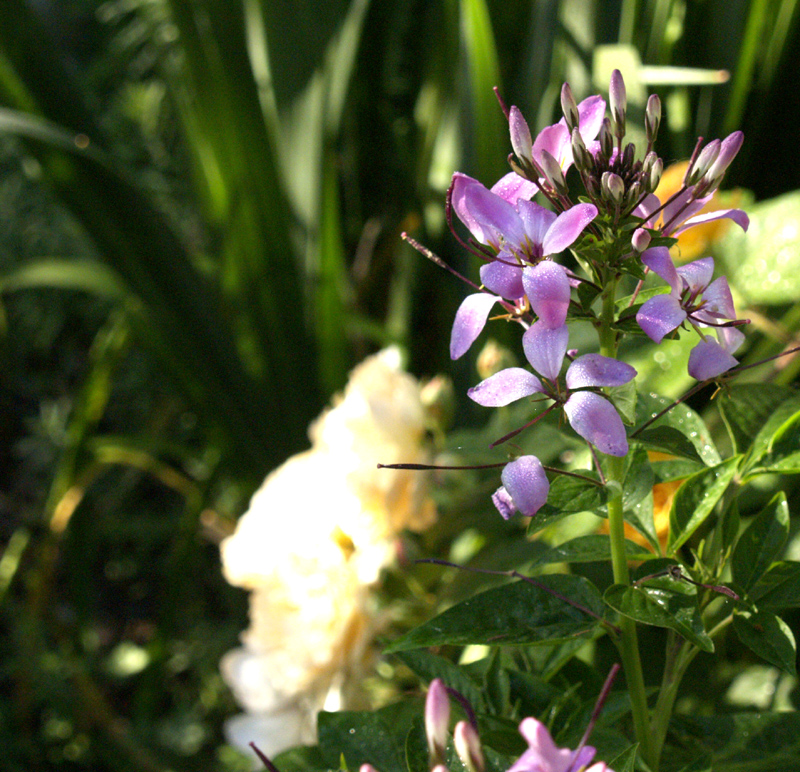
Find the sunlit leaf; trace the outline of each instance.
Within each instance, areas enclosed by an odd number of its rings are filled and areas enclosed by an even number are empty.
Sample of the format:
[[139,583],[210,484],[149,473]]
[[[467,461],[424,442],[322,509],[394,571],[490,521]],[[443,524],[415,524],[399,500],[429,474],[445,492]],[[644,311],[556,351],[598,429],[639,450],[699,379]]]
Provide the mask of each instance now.
[[732,570],[734,580],[746,590],[750,589],[761,577],[775,560],[779,558],[788,538],[789,530],[789,512],[785,494],[781,491],[777,493],[765,508],[758,514],[739,538],[732,556]]
[[733,618],[733,627],[740,640],[760,657],[771,664],[792,675],[796,675],[796,647],[794,635],[788,625],[779,617],[768,611],[737,611]]

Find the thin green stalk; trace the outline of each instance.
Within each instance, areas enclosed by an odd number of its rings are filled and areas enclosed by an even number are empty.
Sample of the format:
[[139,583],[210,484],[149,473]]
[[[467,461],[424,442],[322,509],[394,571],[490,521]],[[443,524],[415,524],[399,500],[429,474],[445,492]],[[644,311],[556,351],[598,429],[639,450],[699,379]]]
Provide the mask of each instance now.
[[[622,615],[619,622],[620,634],[616,641],[622,658],[631,705],[635,734],[643,757],[654,772],[658,770],[658,757],[653,746],[644,680],[639,649],[636,621]],[[624,458],[607,456],[607,482],[611,490],[617,489],[607,503],[614,583],[625,585],[631,585],[625,546],[623,507]],[[613,328],[617,281],[616,276],[602,283],[605,288],[602,297],[601,324],[598,331],[600,340],[600,353],[605,356],[616,358],[619,338]]]

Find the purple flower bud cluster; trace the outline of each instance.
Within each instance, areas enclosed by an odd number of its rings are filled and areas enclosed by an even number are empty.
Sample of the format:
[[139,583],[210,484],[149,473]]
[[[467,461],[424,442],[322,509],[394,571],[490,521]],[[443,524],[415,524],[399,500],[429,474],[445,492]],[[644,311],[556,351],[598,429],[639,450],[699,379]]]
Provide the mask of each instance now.
[[[605,390],[631,383],[637,372],[630,366],[600,353],[568,357],[568,320],[580,315],[600,329],[614,324],[583,299],[573,299],[573,291],[584,281],[596,298],[626,274],[641,277],[643,269],[652,271],[668,283],[670,292],[647,299],[635,316],[643,332],[657,343],[682,325],[695,328],[701,339],[690,355],[689,373],[701,381],[717,377],[738,364],[732,356],[743,340],[727,281],[722,277],[712,281],[713,261],[710,257],[676,269],[667,246],[687,227],[725,217],[747,229],[748,215],[737,209],[698,214],[720,183],[742,144],[741,131],[696,149],[680,192],[662,203],[654,193],[664,165],[653,149],[662,117],[658,96],[649,97],[645,113],[646,148],[641,158],[632,143],[626,143],[627,95],[621,73],[613,72],[608,103],[594,95],[577,104],[567,83],[561,91],[562,119],[533,136],[518,107],[506,111],[514,154],[508,158],[513,169],[489,189],[473,178],[456,172],[448,193],[448,222],[454,212],[472,236],[466,248],[482,260],[479,291],[466,297],[455,315],[450,344],[451,358],[460,358],[480,335],[493,309],[499,307],[498,316],[523,326],[522,347],[530,369],[510,366],[469,389],[468,396],[479,404],[497,408],[536,395],[553,402],[544,413],[560,408],[574,431],[600,453],[621,457],[628,453],[627,435],[621,418]],[[532,517],[546,501],[550,486],[540,459],[528,454],[508,463],[501,474],[502,484],[492,499],[505,519],[518,512]],[[553,258],[571,247],[588,276],[578,277]],[[582,183],[582,202],[573,202],[567,177],[573,166]],[[547,200],[547,207],[531,200],[539,193]],[[560,374],[566,357],[570,360],[565,375]],[[616,352],[616,340],[604,353]],[[716,339],[704,331],[715,327]]]

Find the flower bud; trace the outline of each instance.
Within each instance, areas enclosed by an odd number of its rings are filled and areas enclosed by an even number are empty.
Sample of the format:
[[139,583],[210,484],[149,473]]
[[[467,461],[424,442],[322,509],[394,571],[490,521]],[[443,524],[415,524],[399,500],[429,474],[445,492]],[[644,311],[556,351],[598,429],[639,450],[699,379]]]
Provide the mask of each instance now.
[[595,165],[593,157],[586,147],[583,139],[580,134],[579,130],[576,128],[572,130],[571,139],[572,152],[575,165],[578,170],[587,174],[591,174]]
[[687,185],[694,185],[702,178],[716,160],[720,152],[721,143],[720,140],[713,140],[704,147],[689,171],[687,175]]
[[649,175],[648,186],[650,192],[655,191],[661,179],[663,171],[663,161],[661,158],[657,158],[652,167]]
[[622,75],[619,70],[615,69],[612,73],[610,82],[609,93],[610,110],[614,125],[614,134],[620,139],[625,135],[626,123],[627,98],[625,85]]
[[619,205],[622,201],[625,191],[625,186],[624,182],[620,176],[612,172],[604,172],[601,178],[602,194],[605,199],[612,201],[615,205]]
[[638,253],[644,252],[648,247],[651,240],[651,236],[649,232],[642,228],[637,228],[634,232],[632,238],[632,248]]
[[454,731],[454,741],[456,752],[461,760],[470,772],[484,772],[485,768],[484,757],[477,732],[471,724],[465,721],[461,721],[456,724]]
[[570,87],[568,83],[564,83],[561,92],[561,105],[567,127],[572,132],[579,127],[580,118],[578,108]]
[[711,182],[716,181],[721,179],[727,169],[738,153],[743,143],[744,136],[741,131],[735,131],[727,137],[721,142],[719,153],[716,159],[708,170],[707,176]]
[[661,103],[660,98],[655,94],[651,94],[648,100],[645,113],[645,129],[648,146],[652,146],[655,143],[661,120]]
[[613,133],[611,129],[611,123],[607,116],[604,119],[599,133],[598,140],[600,144],[602,154],[608,159],[612,158],[614,147]]
[[541,150],[539,154],[538,160],[547,181],[556,193],[564,196],[568,195],[568,188],[563,173],[559,164],[555,158],[546,150]]
[[509,125],[511,142],[514,152],[521,161],[530,163],[532,156],[532,139],[529,127],[521,112],[516,106],[512,106],[509,115]]
[[447,744],[450,713],[450,705],[446,688],[441,679],[437,678],[430,683],[427,695],[425,709],[425,726],[431,767],[441,764],[445,761],[445,752]]

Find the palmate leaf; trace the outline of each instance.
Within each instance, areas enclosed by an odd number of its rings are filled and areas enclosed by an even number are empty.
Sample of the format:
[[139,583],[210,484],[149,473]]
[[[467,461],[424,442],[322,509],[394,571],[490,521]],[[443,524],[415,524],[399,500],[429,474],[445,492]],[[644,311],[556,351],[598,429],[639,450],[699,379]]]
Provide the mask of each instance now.
[[517,582],[488,590],[452,607],[435,618],[407,633],[385,650],[391,652],[445,644],[458,645],[481,644],[485,645],[534,644],[550,643],[591,634],[602,620],[603,606],[598,590],[584,577],[554,574],[535,578],[536,586],[524,581]]

